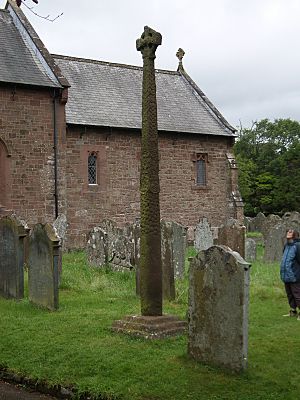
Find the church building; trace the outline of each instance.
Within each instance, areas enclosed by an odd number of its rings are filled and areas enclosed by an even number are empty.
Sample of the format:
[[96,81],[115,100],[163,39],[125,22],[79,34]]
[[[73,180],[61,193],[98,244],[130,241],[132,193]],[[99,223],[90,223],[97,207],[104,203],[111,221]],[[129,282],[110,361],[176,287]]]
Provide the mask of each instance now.
[[[142,67],[50,54],[14,0],[8,0],[5,8],[0,11],[0,215],[13,211],[30,226],[38,222],[52,222],[61,214],[66,214],[68,225],[66,241],[68,248],[81,248],[85,246],[87,233],[104,219],[110,219],[120,226],[139,218],[140,210],[139,175],[140,171],[142,110]],[[239,194],[237,180],[237,168],[232,153],[235,137],[235,130],[212,104],[184,69],[182,62],[183,51],[178,51],[179,65],[175,71],[156,70],[160,172],[160,196],[161,218],[175,221],[187,227],[194,227],[204,216],[212,226],[219,226],[231,217],[243,221],[243,205]]]

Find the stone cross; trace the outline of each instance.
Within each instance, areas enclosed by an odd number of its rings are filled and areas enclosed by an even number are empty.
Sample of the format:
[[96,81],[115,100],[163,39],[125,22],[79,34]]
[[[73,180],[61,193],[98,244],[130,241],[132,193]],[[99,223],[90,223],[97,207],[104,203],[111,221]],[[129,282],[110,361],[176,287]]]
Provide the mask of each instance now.
[[136,49],[141,52],[143,57],[143,83],[142,106],[142,129],[141,162],[140,188],[141,198],[141,250],[140,271],[141,293],[141,312],[143,316],[158,316],[162,315],[162,275],[161,252],[160,214],[159,197],[159,164],[158,145],[157,122],[157,111],[156,90],[154,62],[156,49],[161,43],[162,39],[161,34],[146,26],[140,39],[136,39]]
[[185,51],[181,48],[179,48],[176,54],[176,56],[179,60],[178,72],[179,70],[183,70],[183,65],[182,61],[185,54]]

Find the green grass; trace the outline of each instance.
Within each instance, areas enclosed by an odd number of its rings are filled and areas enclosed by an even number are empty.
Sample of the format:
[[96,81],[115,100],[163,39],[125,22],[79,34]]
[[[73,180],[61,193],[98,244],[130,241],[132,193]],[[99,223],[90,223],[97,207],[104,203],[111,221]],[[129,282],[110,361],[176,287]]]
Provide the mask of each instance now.
[[[282,285],[278,277],[278,264],[263,265],[260,251],[258,260],[251,266],[251,294],[249,324],[249,367],[246,372],[236,375],[217,368],[210,367],[197,362],[187,356],[187,340],[184,336],[158,341],[148,341],[111,333],[112,322],[126,315],[140,313],[139,299],[135,295],[135,281],[133,273],[114,273],[107,269],[102,271],[86,267],[85,253],[66,254],[64,258],[60,297],[60,309],[56,312],[48,312],[33,306],[26,299],[19,302],[0,299],[0,364],[5,365],[12,371],[41,380],[46,380],[51,384],[74,385],[80,393],[87,391],[104,399],[163,400],[190,399],[202,400],[234,399],[245,400],[298,399],[300,391],[299,367],[300,353],[300,323],[295,320],[280,317],[288,308]],[[177,282],[177,301],[164,303],[164,311],[185,318],[187,306],[187,277],[182,281]],[[193,255],[191,248],[188,255]]]

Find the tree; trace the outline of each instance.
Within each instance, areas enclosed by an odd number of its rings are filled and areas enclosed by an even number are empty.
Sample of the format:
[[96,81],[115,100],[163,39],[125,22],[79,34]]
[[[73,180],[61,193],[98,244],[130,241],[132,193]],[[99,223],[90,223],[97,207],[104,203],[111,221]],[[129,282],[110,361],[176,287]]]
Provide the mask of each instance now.
[[234,150],[240,171],[239,178],[240,190],[245,203],[245,214],[251,216],[256,214],[260,211],[266,213],[284,213],[285,211],[300,210],[300,137],[300,126],[299,122],[288,119],[279,119],[272,122],[267,119],[254,123],[250,129],[242,129],[239,133],[239,137],[234,147]]

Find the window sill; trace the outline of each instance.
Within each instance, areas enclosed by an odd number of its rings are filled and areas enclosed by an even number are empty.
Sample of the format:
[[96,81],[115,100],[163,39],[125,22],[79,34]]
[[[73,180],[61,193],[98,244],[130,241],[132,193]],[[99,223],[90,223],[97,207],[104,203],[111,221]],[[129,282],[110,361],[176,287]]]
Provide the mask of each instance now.
[[210,190],[210,187],[206,185],[205,186],[203,185],[204,186],[198,185],[192,185],[191,188],[193,190],[197,190],[195,191],[201,190],[199,191],[204,190]]

